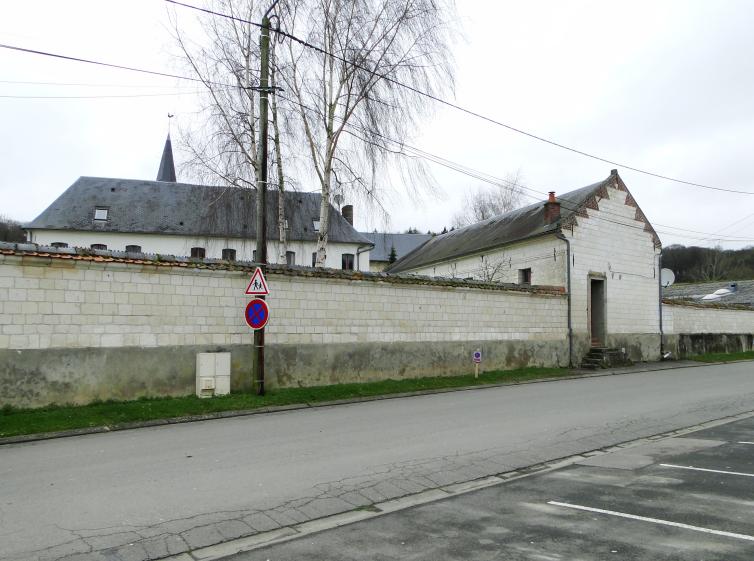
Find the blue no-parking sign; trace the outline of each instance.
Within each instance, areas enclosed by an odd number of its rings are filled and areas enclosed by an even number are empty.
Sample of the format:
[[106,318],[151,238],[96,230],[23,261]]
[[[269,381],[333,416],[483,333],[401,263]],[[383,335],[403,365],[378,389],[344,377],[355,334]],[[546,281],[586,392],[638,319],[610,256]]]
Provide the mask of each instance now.
[[265,300],[256,297],[247,304],[245,312],[245,318],[246,322],[252,329],[257,330],[262,329],[266,324],[269,318],[269,308]]

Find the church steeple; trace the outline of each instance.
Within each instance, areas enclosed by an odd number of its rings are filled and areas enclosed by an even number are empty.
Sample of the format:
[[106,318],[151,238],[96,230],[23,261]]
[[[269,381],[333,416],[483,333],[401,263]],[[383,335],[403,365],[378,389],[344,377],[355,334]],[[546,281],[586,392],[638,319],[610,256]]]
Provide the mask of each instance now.
[[176,182],[176,178],[170,133],[168,133],[158,171],[156,181],[172,182]]

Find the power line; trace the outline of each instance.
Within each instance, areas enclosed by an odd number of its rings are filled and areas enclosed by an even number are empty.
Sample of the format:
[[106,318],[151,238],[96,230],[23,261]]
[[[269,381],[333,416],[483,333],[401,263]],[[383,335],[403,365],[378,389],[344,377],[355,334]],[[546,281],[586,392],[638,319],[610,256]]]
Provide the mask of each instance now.
[[[359,64],[279,29],[271,29],[277,34],[310,49],[370,73],[386,81],[407,89],[417,94],[469,115],[541,142],[599,161],[624,168],[632,171],[657,178],[686,185],[713,190],[739,194],[754,195],[754,192],[708,185],[680,179],[615,161],[569,146],[513,126],[436,96],[413,86],[401,82],[384,74],[378,74],[374,70]],[[226,18],[261,28],[261,24],[227,14],[173,0],[164,0],[169,3],[202,12],[213,16]]]
[[55,58],[65,60],[96,65],[106,67],[153,75],[191,81],[207,84],[218,85],[225,87],[235,87],[231,85],[207,81],[201,79],[157,71],[128,66],[121,65],[94,60],[76,57],[43,51],[4,44],[0,44],[0,48]]
[[7,99],[19,99],[42,100],[48,99],[53,100],[57,100],[96,99],[129,98],[155,97],[168,96],[179,96],[189,94],[195,95],[202,92],[194,91],[192,92],[158,93],[146,94],[133,94],[111,95],[83,95],[79,96],[31,95],[0,95],[0,98]]
[[42,85],[65,86],[94,87],[109,88],[113,87],[122,88],[148,88],[171,89],[181,89],[173,86],[161,86],[154,84],[141,85],[131,84],[114,84],[92,83],[57,82],[36,81],[0,80],[0,84],[25,85]]
[[[235,88],[235,86],[220,83],[205,81],[195,78],[172,74],[165,73],[132,67],[113,64],[52,53],[2,44],[0,44],[0,48],[5,48],[13,50],[68,60],[104,66],[119,69],[181,79],[207,84],[218,85],[227,88]],[[424,152],[419,149],[413,148],[417,153],[421,157],[429,159],[434,162],[454,170],[498,186],[502,180],[500,178],[490,179],[482,177],[483,171],[476,174],[470,173],[460,164],[451,165],[451,161],[438,156],[433,156],[433,158],[427,158],[428,153]],[[165,93],[163,94],[146,94],[102,96],[0,96],[0,98],[21,99],[81,99],[104,98],[111,97],[113,98],[162,96],[167,95],[182,95]],[[164,0],[169,2],[225,17],[232,17],[183,4],[174,0]],[[730,239],[711,238],[716,240],[723,241],[738,242],[753,241],[747,238],[737,238],[725,236]],[[278,32],[285,36],[296,40],[312,48],[316,48],[315,46],[307,44],[289,34],[282,32]],[[634,227],[624,223],[613,221],[603,217],[597,218],[625,226]],[[691,236],[682,236],[678,234],[663,232],[680,237],[690,238],[704,240],[709,238],[695,238]],[[412,148],[404,143],[385,138],[397,144],[408,148]],[[672,226],[657,224],[657,225],[675,229],[684,230],[684,229]],[[367,141],[350,131],[345,131],[364,141]],[[535,191],[526,187],[518,185],[518,187],[537,193]],[[254,25],[261,26],[253,22],[249,22],[245,20],[239,20]],[[704,232],[697,232],[703,234],[715,236],[717,234],[712,234]],[[387,78],[386,79],[403,86],[403,84]],[[330,54],[323,50],[317,48],[321,53]],[[754,194],[754,193],[734,191],[745,194]],[[287,98],[283,98],[291,102],[296,103]],[[530,195],[525,195],[533,199],[536,199]],[[631,168],[627,166],[623,166],[630,170]],[[702,184],[697,186],[704,187]],[[231,18],[235,20],[240,18]],[[574,208],[570,210],[578,210]],[[718,189],[713,187],[710,188]]]
[[[374,131],[367,131],[351,125],[346,125],[363,134],[373,134],[402,148],[406,148],[415,155],[397,151],[401,155],[422,158],[460,173],[499,187],[503,187],[508,183],[508,188],[515,187],[535,194],[533,195],[522,192],[522,195],[540,203],[542,195],[547,195],[546,191],[539,191],[486,173],[409,145],[403,142],[392,139]],[[629,224],[610,219],[599,214],[589,217],[634,229],[644,230],[644,226]],[[580,203],[561,196],[557,198],[566,209],[576,212],[580,210]],[[278,93],[279,97],[304,109],[318,114],[318,110]],[[374,144],[373,142],[348,129],[343,129],[346,133],[366,143]],[[661,233],[689,239],[704,240],[704,238],[679,234],[673,232],[661,231]],[[721,241],[734,242],[746,242],[754,240],[747,238],[732,237]],[[605,210],[600,210],[600,213],[614,216],[623,220],[631,220],[630,218]],[[690,231],[670,225],[655,224],[659,226],[686,231]],[[706,232],[691,231],[699,234],[710,234]],[[564,203],[570,203],[577,206],[570,206]]]

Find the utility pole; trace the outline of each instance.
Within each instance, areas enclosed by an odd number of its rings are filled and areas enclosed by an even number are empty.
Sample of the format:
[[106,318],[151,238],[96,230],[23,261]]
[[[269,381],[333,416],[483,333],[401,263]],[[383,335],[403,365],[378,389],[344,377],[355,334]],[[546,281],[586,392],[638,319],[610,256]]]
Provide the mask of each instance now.
[[[270,13],[279,0],[275,0],[263,17],[260,38],[260,80],[258,88],[259,93],[260,117],[257,162],[258,166],[256,202],[256,255],[263,272],[266,273],[267,257],[267,235],[266,196],[268,172],[268,98],[270,91],[269,85],[270,23]],[[256,395],[265,395],[264,328],[254,331],[253,366],[253,380],[256,385]]]

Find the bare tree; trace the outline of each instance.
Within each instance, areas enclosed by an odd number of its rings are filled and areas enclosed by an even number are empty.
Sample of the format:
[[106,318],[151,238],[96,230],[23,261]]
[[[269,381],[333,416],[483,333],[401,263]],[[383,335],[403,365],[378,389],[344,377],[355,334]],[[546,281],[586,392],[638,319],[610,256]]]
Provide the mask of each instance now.
[[702,281],[714,281],[719,280],[725,277],[724,269],[723,248],[719,245],[713,248],[707,248],[703,251],[701,263],[699,265],[699,276]]
[[[452,70],[449,43],[454,6],[447,0],[288,0],[289,10],[281,16],[282,26],[289,32],[304,39],[319,50],[287,40],[289,67],[280,76],[292,94],[291,107],[296,113],[310,167],[320,186],[321,200],[316,265],[322,266],[326,259],[329,228],[329,204],[334,185],[345,191],[361,194],[376,201],[379,173],[391,156],[402,153],[402,147],[394,139],[409,139],[431,104],[417,91],[440,95],[452,88]],[[398,158],[397,162],[412,174],[420,178],[422,170],[416,159]]]
[[520,172],[506,176],[504,184],[490,187],[480,187],[466,194],[466,199],[462,210],[454,216],[452,224],[455,228],[467,226],[510,211],[520,207],[524,201],[523,184]]
[[20,243],[26,241],[26,235],[24,229],[20,223],[0,214],[0,241],[5,242],[11,242]]
[[[198,44],[190,41],[182,32],[178,22],[174,19],[174,34],[182,58],[193,74],[201,80],[205,94],[198,118],[182,130],[182,144],[189,154],[185,168],[198,179],[205,182],[220,181],[223,185],[255,189],[257,165],[257,111],[258,97],[255,89],[259,74],[259,28],[250,22],[258,21],[269,3],[255,0],[211,0],[207,6],[215,11],[232,17],[207,17],[200,19],[205,41]],[[286,176],[284,172],[283,142],[277,101],[272,94],[270,107],[272,126],[274,166],[269,179],[276,181],[278,189],[278,229],[280,242],[278,262],[286,263],[287,235],[285,209]],[[273,43],[270,83],[274,88],[277,80],[275,47]],[[253,208],[246,211],[251,215]]]
[[481,279],[487,282],[497,282],[503,278],[505,269],[508,264],[508,261],[504,261],[502,254],[499,254],[494,262],[487,256],[481,256],[481,265],[479,271],[479,275]]

